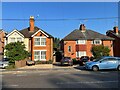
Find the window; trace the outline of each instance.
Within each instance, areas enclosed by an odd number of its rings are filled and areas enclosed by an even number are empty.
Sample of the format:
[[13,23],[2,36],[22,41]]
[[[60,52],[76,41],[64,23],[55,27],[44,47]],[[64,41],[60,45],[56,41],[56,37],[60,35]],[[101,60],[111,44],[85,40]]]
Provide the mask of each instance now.
[[86,44],[86,40],[78,40],[77,39],[76,44]]
[[40,45],[40,38],[35,38],[35,45]]
[[76,57],[86,56],[86,51],[79,51],[77,52],[76,53]]
[[97,44],[97,45],[102,43],[102,41],[100,40],[95,40],[90,42],[92,43],[90,44]]
[[15,38],[10,38],[10,42],[15,42]]
[[71,46],[68,46],[68,52],[71,52]]
[[45,46],[46,44],[46,38],[42,37],[35,37],[34,44],[36,46]]
[[39,51],[35,51],[34,54],[34,59],[36,60],[40,60],[40,52]]
[[41,45],[46,45],[46,38],[41,38]]
[[41,51],[41,59],[46,59],[46,51]]
[[41,60],[42,61],[46,60],[46,51],[34,51],[34,57],[35,61]]
[[21,42],[22,40],[22,38],[17,38],[17,41]]

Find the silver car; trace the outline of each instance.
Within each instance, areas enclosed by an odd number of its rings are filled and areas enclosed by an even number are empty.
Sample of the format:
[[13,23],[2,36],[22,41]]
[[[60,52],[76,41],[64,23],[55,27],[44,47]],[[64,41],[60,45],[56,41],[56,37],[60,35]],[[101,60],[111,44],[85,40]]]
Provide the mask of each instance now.
[[9,62],[7,58],[2,58],[4,59],[0,61],[0,68],[4,68],[8,66],[9,64]]

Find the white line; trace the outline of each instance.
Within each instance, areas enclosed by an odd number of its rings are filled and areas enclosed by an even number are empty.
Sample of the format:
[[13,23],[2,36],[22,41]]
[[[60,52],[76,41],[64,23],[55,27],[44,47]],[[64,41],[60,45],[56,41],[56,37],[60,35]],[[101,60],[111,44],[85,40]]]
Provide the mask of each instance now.
[[12,85],[2,85],[2,87],[12,87],[10,86],[14,87],[18,87],[19,85],[14,84]]
[[98,83],[96,84],[103,83],[114,83],[119,81],[94,81],[96,82],[92,81],[90,82],[58,82],[55,84],[81,84],[79,83],[84,84],[93,84]]

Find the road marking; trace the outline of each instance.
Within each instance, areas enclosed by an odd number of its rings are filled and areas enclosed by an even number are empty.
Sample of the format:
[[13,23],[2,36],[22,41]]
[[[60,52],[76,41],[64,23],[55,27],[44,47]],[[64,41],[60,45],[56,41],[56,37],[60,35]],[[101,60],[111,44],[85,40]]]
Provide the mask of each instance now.
[[14,84],[12,85],[2,85],[2,87],[18,87],[20,85]]
[[99,72],[101,73],[105,73],[105,74],[110,72]]
[[89,82],[58,82],[55,84],[93,84],[106,83],[115,83],[119,81],[91,81]]
[[15,75],[18,76],[28,76],[26,75]]

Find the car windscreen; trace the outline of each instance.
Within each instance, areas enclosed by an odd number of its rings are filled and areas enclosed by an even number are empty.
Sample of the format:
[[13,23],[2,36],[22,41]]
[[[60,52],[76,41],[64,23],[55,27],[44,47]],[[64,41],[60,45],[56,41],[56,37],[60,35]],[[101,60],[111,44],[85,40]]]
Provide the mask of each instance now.
[[101,60],[102,59],[104,58],[102,57],[97,59],[96,59],[92,62],[97,62]]

